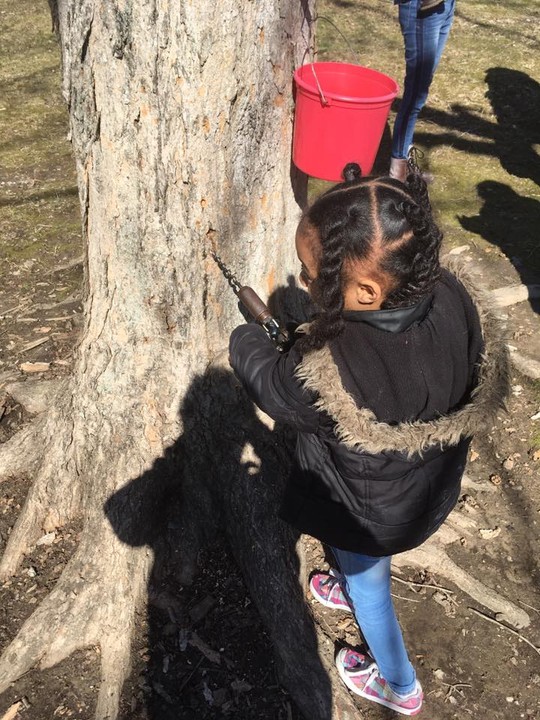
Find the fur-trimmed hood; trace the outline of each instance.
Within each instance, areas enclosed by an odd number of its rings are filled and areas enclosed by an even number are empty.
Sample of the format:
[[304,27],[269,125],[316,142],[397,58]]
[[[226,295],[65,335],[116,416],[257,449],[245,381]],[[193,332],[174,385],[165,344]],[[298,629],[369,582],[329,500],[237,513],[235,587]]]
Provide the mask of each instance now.
[[406,422],[394,425],[378,421],[371,409],[358,407],[354,399],[345,389],[329,347],[307,353],[297,367],[296,374],[306,388],[317,394],[316,408],[326,412],[335,422],[335,434],[348,448],[373,454],[389,451],[401,452],[409,456],[421,454],[429,448],[437,445],[441,447],[457,445],[462,438],[470,437],[491,427],[509,392],[509,366],[508,353],[499,322],[490,307],[484,292],[479,288],[461,263],[446,262],[445,266],[464,286],[473,300],[479,316],[484,344],[484,349],[479,367],[477,384],[471,395],[470,401],[458,410],[436,419],[428,421]]

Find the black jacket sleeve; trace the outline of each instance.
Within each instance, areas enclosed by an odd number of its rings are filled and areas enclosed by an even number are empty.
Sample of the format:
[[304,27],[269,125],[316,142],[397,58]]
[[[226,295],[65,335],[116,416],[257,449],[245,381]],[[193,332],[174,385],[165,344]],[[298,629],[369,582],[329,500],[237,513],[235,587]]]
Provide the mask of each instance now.
[[266,413],[276,421],[292,425],[302,432],[315,432],[319,424],[319,413],[313,405],[315,397],[305,389],[294,374],[301,357],[294,347],[286,353],[280,353],[268,338],[263,328],[254,323],[237,327],[231,335],[229,349],[230,363],[235,373],[244,386],[250,398]]

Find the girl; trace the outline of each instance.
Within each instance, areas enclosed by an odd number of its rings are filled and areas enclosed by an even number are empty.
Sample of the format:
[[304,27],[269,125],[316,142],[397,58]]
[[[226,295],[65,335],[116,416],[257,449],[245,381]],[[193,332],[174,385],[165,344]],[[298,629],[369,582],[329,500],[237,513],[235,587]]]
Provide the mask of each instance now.
[[296,245],[301,267],[300,279],[322,311],[285,355],[277,352],[261,327],[254,324],[240,326],[231,334],[230,362],[254,403],[277,421],[293,424],[298,431],[295,461],[280,514],[302,532],[310,534],[332,547],[340,572],[314,574],[310,586],[315,598],[326,606],[353,612],[369,648],[369,655],[344,647],[335,658],[339,672],[350,691],[409,716],[419,713],[424,696],[406,651],[389,592],[391,555],[419,546],[441,525],[457,501],[471,435],[491,423],[508,390],[506,351],[492,317],[457,277],[439,265],[439,252],[442,236],[432,217],[425,184],[420,175],[409,175],[406,184],[389,178],[361,178],[357,164],[345,167],[345,181],[321,196],[305,213],[297,230]]
[[399,7],[399,20],[405,48],[406,71],[402,101],[394,125],[392,145],[392,154],[389,173],[391,177],[404,181],[408,172],[407,157],[413,142],[413,136],[418,114],[426,102],[431,82],[439,62],[452,26],[456,0],[393,0]]

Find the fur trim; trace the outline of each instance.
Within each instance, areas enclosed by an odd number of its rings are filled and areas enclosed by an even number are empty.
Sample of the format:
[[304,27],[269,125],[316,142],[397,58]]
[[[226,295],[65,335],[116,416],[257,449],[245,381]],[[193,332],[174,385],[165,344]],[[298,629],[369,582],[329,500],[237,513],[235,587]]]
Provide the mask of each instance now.
[[352,396],[344,389],[338,369],[327,345],[320,350],[306,353],[295,372],[306,388],[317,393],[316,407],[330,415],[336,422],[335,434],[349,448],[376,454],[386,451],[402,452],[410,456],[421,454],[429,448],[438,445],[442,447],[456,445],[464,437],[470,437],[491,427],[495,420],[498,410],[503,407],[510,388],[508,353],[498,320],[493,313],[485,296],[461,264],[447,262],[446,266],[464,286],[473,300],[479,315],[484,343],[484,351],[479,369],[477,386],[472,393],[470,402],[455,412],[431,421],[418,421],[393,425],[377,421],[373,412],[366,408],[358,408]]

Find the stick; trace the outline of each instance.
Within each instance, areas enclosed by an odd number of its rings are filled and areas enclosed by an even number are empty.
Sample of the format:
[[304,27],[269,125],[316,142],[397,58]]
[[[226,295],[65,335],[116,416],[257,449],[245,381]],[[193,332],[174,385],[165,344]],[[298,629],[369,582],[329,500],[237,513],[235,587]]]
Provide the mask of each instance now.
[[540,614],[540,610],[539,610],[535,607],[526,603],[523,601],[518,599],[518,602],[524,606]]
[[204,658],[204,656],[202,656],[197,664],[190,674],[188,676],[181,684],[178,690],[178,694],[180,695],[182,691],[189,681],[193,675],[202,663]]
[[392,574],[392,579],[403,584],[411,586],[415,586],[421,588],[429,588],[439,590],[444,592],[450,595],[454,594],[454,591],[435,584],[426,584],[402,579]]
[[408,598],[392,593],[391,592],[391,596],[398,599],[405,601],[416,603],[418,603],[422,602],[421,600],[411,599],[413,598]]
[[503,628],[530,646],[536,653],[540,655],[540,649],[536,646],[529,640],[520,633],[514,630],[503,623],[471,607],[467,608],[480,617],[486,620]]
[[38,347],[42,345],[50,340],[50,337],[45,337],[40,339],[39,339],[29,343],[23,347],[21,348],[20,352],[23,353]]

